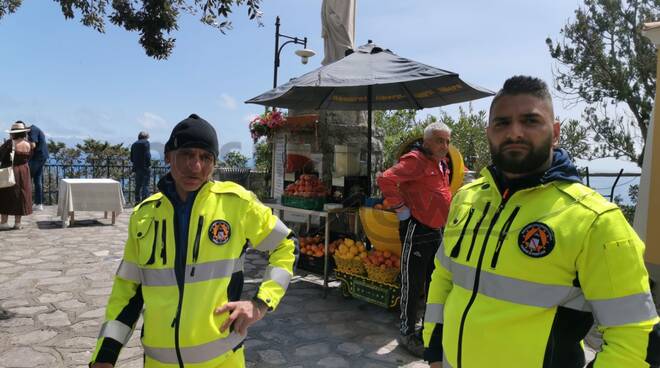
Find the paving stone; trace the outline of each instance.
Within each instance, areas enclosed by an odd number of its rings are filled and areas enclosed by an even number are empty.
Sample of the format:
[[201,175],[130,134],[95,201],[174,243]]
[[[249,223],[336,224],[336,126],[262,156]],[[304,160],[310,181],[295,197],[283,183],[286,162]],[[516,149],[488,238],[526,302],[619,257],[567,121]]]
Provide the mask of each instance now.
[[62,302],[56,303],[56,306],[61,309],[68,310],[76,309],[86,307],[87,305],[75,299],[71,300],[67,300]]
[[64,292],[62,293],[58,293],[54,294],[50,293],[42,294],[42,295],[38,297],[39,302],[44,303],[51,303],[63,301],[71,299],[73,296],[73,294],[69,292]]
[[38,313],[42,313],[48,311],[49,308],[46,306],[36,306],[32,307],[19,307],[10,309],[10,311],[15,313],[19,315],[30,315]]
[[14,266],[14,264],[13,263],[5,262],[0,261],[0,268],[4,268]]
[[42,323],[47,326],[54,327],[58,327],[67,326],[71,324],[68,317],[66,313],[60,311],[56,311],[49,314],[43,314],[36,317]]
[[331,356],[323,358],[322,359],[318,361],[317,365],[322,367],[335,368],[341,368],[350,367],[350,364],[344,358],[336,356]]
[[353,355],[360,354],[364,349],[363,347],[355,343],[346,342],[348,343],[343,343],[338,346],[337,349],[340,352],[344,353],[348,355]]
[[302,346],[295,349],[295,355],[301,357],[307,357],[321,355],[327,355],[330,351],[330,346],[326,343],[316,343]]
[[8,367],[22,368],[41,367],[55,367],[57,362],[56,357],[50,354],[39,352],[27,347],[19,347],[10,349],[4,353],[0,353],[0,362]]
[[58,284],[65,284],[72,283],[78,280],[78,278],[76,277],[55,277],[48,279],[40,280],[37,282],[37,286],[42,286]]
[[16,307],[29,305],[30,302],[26,299],[11,299],[13,300],[9,300],[2,303],[2,307],[7,308],[11,308]]
[[84,365],[88,364],[91,359],[92,353],[89,351],[83,351],[71,349],[58,349],[62,356],[68,367],[74,364]]
[[31,318],[22,318],[17,317],[7,320],[0,320],[0,328],[19,327],[26,326],[30,326],[34,325],[34,320]]
[[39,280],[60,276],[62,272],[58,271],[46,271],[36,270],[34,271],[28,271],[23,273],[19,278],[22,279],[39,279]]
[[83,337],[73,337],[75,338],[70,338],[56,344],[58,345],[56,346],[68,348],[89,349],[93,349],[95,347],[97,339],[93,338]]
[[111,291],[111,287],[106,287],[108,288],[91,289],[85,292],[86,295],[92,295],[96,296],[105,295],[110,295]]
[[16,263],[23,265],[31,265],[41,263],[45,262],[44,261],[44,260],[37,258],[30,258],[28,259],[22,259],[17,261]]
[[98,309],[93,310],[80,314],[77,319],[97,318],[104,317],[105,313],[105,308],[100,308]]
[[58,332],[54,330],[38,330],[22,334],[11,337],[10,341],[12,345],[31,345],[41,343],[50,339],[57,336]]
[[285,364],[287,361],[284,357],[280,351],[274,350],[262,350],[257,352],[261,360],[262,361],[269,364]]

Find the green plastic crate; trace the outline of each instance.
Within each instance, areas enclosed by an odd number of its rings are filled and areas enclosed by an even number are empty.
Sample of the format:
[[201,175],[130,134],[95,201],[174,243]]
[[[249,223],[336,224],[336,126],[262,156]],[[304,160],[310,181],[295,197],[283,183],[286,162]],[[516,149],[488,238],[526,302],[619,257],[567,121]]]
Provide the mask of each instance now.
[[326,202],[324,197],[309,198],[289,196],[282,195],[282,205],[292,207],[310,210],[321,211],[323,210],[323,207]]
[[337,279],[341,280],[341,286],[343,295],[347,297],[352,297],[358,299],[389,309],[395,309],[399,307],[400,293],[400,286],[396,284],[388,284],[376,282],[365,277],[336,271]]

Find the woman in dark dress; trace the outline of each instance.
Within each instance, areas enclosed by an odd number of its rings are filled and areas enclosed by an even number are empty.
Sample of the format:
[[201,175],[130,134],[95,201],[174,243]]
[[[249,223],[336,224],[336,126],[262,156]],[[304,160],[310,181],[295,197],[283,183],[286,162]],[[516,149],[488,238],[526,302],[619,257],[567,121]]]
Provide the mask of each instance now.
[[8,220],[9,215],[13,215],[15,219],[14,229],[21,229],[21,217],[32,213],[32,187],[28,162],[32,152],[31,146],[27,138],[27,133],[29,130],[22,121],[18,121],[13,124],[8,132],[11,139],[3,143],[0,147],[0,167],[8,167],[12,165],[11,159],[12,145],[14,150],[13,170],[16,182],[15,186],[4,188],[0,188],[0,229],[9,229]]

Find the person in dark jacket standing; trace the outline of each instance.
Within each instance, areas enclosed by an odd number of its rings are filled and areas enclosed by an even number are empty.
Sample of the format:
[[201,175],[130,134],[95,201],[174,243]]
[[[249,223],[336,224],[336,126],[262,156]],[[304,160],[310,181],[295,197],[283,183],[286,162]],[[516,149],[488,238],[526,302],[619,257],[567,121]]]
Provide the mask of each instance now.
[[433,256],[439,247],[442,240],[442,228],[445,224],[451,197],[448,166],[444,160],[448,152],[451,136],[451,130],[447,125],[438,122],[429,125],[424,129],[423,143],[401,157],[398,163],[384,172],[378,179],[378,184],[385,197],[396,211],[400,221],[399,233],[402,244],[401,265],[400,333],[399,344],[415,356],[422,357],[424,350],[421,332],[415,330],[418,317],[417,309],[420,297],[430,281],[430,277],[433,270]]
[[151,155],[150,150],[150,144],[148,140],[149,136],[147,132],[141,131],[138,136],[138,140],[132,144],[131,148],[130,157],[135,175],[135,193],[136,203],[138,203],[145,199],[149,194],[149,190],[148,186],[150,177]]
[[29,162],[30,174],[34,185],[33,210],[39,211],[43,210],[43,168],[49,156],[48,146],[45,135],[40,128],[33,124],[30,128],[28,135],[33,150],[33,154]]

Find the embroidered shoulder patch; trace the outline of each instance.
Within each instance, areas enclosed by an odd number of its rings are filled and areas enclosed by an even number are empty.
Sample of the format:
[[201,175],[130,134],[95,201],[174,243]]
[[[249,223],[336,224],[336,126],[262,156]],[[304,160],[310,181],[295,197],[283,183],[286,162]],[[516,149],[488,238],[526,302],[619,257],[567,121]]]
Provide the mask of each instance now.
[[230,225],[227,221],[221,220],[214,220],[209,227],[208,232],[209,239],[216,245],[221,245],[225,244],[229,241],[231,234],[231,229]]
[[545,224],[538,222],[534,222],[525,226],[521,231],[518,238],[518,245],[522,252],[531,257],[538,258],[546,256],[553,250],[555,243],[555,239],[553,231]]

